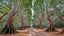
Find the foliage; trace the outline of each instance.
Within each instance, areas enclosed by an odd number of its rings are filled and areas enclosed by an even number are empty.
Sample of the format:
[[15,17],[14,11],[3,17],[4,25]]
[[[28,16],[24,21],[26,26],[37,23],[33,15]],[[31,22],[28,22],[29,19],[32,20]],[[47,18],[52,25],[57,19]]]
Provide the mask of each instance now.
[[[44,3],[44,1],[46,1],[46,5],[47,3],[49,5],[48,9],[49,7],[55,9],[52,7],[55,7],[59,9],[58,12],[62,17],[63,19],[64,17],[64,11],[62,11],[62,7],[63,9],[62,4],[63,6],[64,2],[63,0],[36,0],[34,0],[33,5],[34,4],[33,6],[32,3],[33,0],[14,0],[16,4],[16,8],[18,4],[18,1],[21,3],[20,7],[20,11],[25,10],[26,13],[27,11],[27,15],[28,21],[27,21],[29,26],[30,24],[31,26],[32,21],[34,24],[35,22],[36,24],[35,19],[38,19],[34,17],[36,17],[35,14],[38,13],[38,14],[41,13],[42,14],[41,18],[42,16],[42,22],[44,23],[41,23],[47,25],[46,19],[44,19],[45,17],[44,6],[45,8]],[[7,12],[8,14],[9,12],[10,11],[11,11],[13,7],[12,2],[11,4],[11,0],[0,0],[0,18],[2,13],[2,15]],[[21,26],[20,25],[20,13],[22,13],[18,11],[18,13],[14,16],[15,20],[14,18],[14,23],[13,23],[15,27]],[[6,20],[5,20],[7,16],[5,16],[3,20],[2,18],[0,21],[0,24],[5,24],[2,22],[6,22]],[[49,12],[52,18],[53,15],[54,16],[55,16],[54,11],[54,10],[50,11]],[[58,25],[60,27],[59,23],[60,24],[63,24],[61,23],[62,22],[54,21],[56,25]],[[34,14],[32,17],[32,13],[33,15],[31,8],[33,8]],[[59,3],[60,5],[58,8]],[[33,17],[35,18],[32,18]],[[53,18],[54,18],[54,17],[53,16]],[[26,18],[26,20],[27,20],[27,19]]]

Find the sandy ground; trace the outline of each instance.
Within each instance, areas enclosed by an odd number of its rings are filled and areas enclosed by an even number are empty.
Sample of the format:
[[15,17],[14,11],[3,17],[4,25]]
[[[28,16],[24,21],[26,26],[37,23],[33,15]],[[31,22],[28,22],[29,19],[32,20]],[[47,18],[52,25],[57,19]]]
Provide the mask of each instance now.
[[[30,31],[30,29],[28,28],[23,30],[17,30],[19,33],[16,33],[16,34],[0,34],[0,36],[64,36],[64,34],[59,34],[59,32],[45,32],[44,29],[34,29],[34,31]],[[57,29],[57,30],[61,31],[62,29]],[[34,32],[34,31],[36,31]]]

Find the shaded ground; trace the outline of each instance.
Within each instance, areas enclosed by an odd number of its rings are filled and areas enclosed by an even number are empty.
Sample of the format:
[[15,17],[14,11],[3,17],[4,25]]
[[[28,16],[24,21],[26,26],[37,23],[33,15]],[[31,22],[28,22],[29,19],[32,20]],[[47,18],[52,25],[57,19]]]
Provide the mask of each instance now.
[[[59,32],[45,32],[44,29],[34,29],[34,31],[33,31],[28,28],[24,30],[16,30],[20,33],[12,34],[0,34],[0,36],[32,36],[30,35],[35,36],[64,36],[64,34],[59,34]],[[60,31],[63,29],[56,29]]]

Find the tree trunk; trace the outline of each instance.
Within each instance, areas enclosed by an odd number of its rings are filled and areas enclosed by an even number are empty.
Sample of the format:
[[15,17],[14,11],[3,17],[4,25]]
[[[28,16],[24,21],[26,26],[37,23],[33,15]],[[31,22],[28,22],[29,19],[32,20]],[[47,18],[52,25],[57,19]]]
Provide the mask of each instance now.
[[[59,17],[63,24],[64,26],[64,20],[58,12],[57,10],[58,10],[55,6],[54,8],[54,13]],[[59,33],[63,34],[64,33],[64,29]]]
[[54,25],[52,24],[54,24],[49,13],[47,11],[47,17],[46,15],[48,23],[48,27],[47,27],[46,31],[53,32],[51,31],[55,31]]
[[16,5],[13,0],[12,1],[12,2],[14,6],[12,10],[9,14],[7,18],[6,25],[5,26],[1,31],[1,33],[5,34],[10,33],[8,34],[16,33],[17,32],[13,26],[13,22],[14,16],[15,15],[17,10],[18,10],[19,6],[18,7],[17,9],[16,7]]
[[21,14],[21,24],[20,29],[23,29],[24,24],[23,17]]
[[36,13],[35,11],[35,26],[34,27],[38,29],[39,28],[40,29],[44,28],[42,26],[42,13],[37,11]]
[[54,25],[52,24],[54,24],[52,19],[51,18],[50,13],[48,11],[48,7],[46,3],[47,2],[43,2],[46,4],[44,4],[45,8],[45,15],[48,22],[48,26],[46,30],[46,31],[50,32],[55,31]]
[[39,17],[39,22],[37,26],[37,28],[43,29],[41,28],[43,28],[42,25],[42,21]]
[[17,32],[13,26],[13,19],[15,18],[11,18],[6,24],[4,28],[2,29],[1,33],[5,34],[10,33],[8,34],[16,33]]
[[26,26],[27,24],[27,14],[26,9],[22,9],[24,10],[22,11],[20,17],[21,15],[21,21],[20,19],[21,23],[20,29],[24,29],[28,27]]

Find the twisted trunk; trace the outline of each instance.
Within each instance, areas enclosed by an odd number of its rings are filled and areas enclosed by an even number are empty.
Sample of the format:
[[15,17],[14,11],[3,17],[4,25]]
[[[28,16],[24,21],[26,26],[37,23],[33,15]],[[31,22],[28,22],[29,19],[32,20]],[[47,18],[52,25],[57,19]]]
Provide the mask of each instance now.
[[14,6],[12,10],[8,15],[5,27],[1,30],[1,33],[5,34],[10,33],[8,34],[16,33],[17,32],[13,26],[13,22],[14,16],[15,15],[17,10],[18,10],[19,6],[18,7],[17,9],[16,7],[16,5],[13,0],[12,0],[13,6]]
[[51,18],[50,14],[48,13],[50,12],[45,13],[48,15],[46,17],[48,22],[48,26],[46,30],[46,31],[53,32],[51,31],[55,31],[54,25],[52,24],[54,24],[52,19]]
[[[57,11],[58,9],[54,7],[54,13],[59,17],[63,24],[64,26],[64,20],[61,16]],[[59,33],[63,34],[64,33],[64,29]]]
[[45,8],[45,15],[48,22],[48,26],[46,30],[46,31],[50,32],[55,31],[53,20],[52,20],[49,12],[48,11],[48,7],[46,3],[47,2],[43,2],[46,4],[44,4]]

